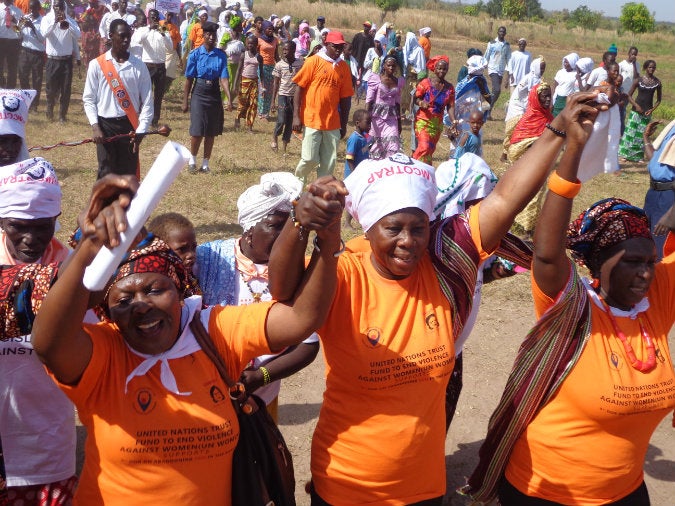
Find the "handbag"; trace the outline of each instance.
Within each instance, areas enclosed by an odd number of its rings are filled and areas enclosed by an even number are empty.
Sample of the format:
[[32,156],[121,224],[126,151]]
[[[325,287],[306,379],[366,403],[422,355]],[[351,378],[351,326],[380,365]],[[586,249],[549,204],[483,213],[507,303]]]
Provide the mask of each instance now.
[[232,506],[295,506],[295,479],[291,454],[279,429],[267,411],[265,403],[259,397],[247,393],[243,384],[232,380],[228,374],[226,366],[202,322],[198,312],[190,323],[190,327],[199,345],[216,367],[221,377],[228,387],[240,429],[239,439],[233,455],[232,482]]

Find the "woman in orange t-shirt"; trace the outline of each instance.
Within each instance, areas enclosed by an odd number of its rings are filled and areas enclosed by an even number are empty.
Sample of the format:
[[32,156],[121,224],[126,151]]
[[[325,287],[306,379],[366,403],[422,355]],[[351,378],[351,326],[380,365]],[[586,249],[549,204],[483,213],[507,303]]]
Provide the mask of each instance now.
[[258,51],[262,57],[263,63],[261,70],[259,95],[258,96],[258,116],[263,119],[268,117],[270,111],[274,80],[273,72],[276,62],[279,61],[278,49],[279,40],[274,33],[274,27],[272,22],[265,20],[262,22],[261,33],[258,39]]
[[[370,248],[330,252],[338,256],[336,294],[325,322],[319,331],[326,362],[326,390],[312,442],[312,504],[441,505],[446,489],[444,396],[455,358],[454,340],[461,332],[472,304],[478,265],[499,247],[515,215],[539,189],[565,142],[548,129],[532,149],[505,174],[490,195],[468,212],[432,223],[438,190],[433,167],[400,153],[381,160],[365,160],[344,182],[349,191],[345,207],[362,226]],[[580,120],[580,114],[597,112],[583,102],[594,99],[597,93],[576,94],[553,125],[560,131]],[[277,239],[269,266],[276,267],[274,251],[303,248],[307,233],[299,226],[306,224],[298,204],[293,221],[298,225],[295,240],[288,236]],[[270,291],[275,298],[286,299],[297,284],[293,270],[274,269],[283,275],[270,278]],[[535,168],[536,176],[530,177],[531,166]]]
[[[523,344],[481,450],[481,460],[466,489],[476,500],[488,502],[496,493],[502,506],[572,505],[650,505],[643,475],[643,466],[651,435],[667,413],[675,407],[675,375],[668,345],[668,334],[675,320],[675,254],[656,264],[656,249],[645,212],[620,199],[609,198],[596,203],[568,225],[574,199],[581,186],[577,178],[580,157],[594,125],[589,120],[582,125],[570,124],[564,133],[553,126],[555,135],[567,136],[567,147],[557,169],[549,178],[547,194],[534,235],[533,292],[538,321]],[[566,253],[567,248],[576,262],[590,270],[591,280],[581,280]]]
[[[91,293],[82,283],[85,270],[103,246],[119,245],[119,231],[127,228],[125,211],[138,184],[133,176],[107,176],[97,181],[82,226],[83,238],[40,308],[33,326],[33,347],[60,387],[75,404],[88,433],[84,467],[75,496],[74,505],[120,505],[150,502],[187,505],[232,505],[232,458],[240,432],[234,408],[226,394],[229,389],[196,339],[191,321],[205,325],[232,378],[238,378],[252,358],[298,344],[320,326],[331,302],[337,260],[330,252],[339,247],[339,229],[343,206],[337,201],[321,203],[320,210],[314,203],[323,200],[305,193],[297,199],[305,218],[315,226],[324,251],[315,250],[312,260],[313,270],[307,272],[291,302],[263,302],[246,306],[218,306],[203,308],[201,296],[193,295],[191,279],[178,256],[162,241],[150,235],[126,255],[114,275],[100,307],[107,320],[96,325],[82,323]],[[304,261],[304,247],[279,252],[281,266],[288,268]]]

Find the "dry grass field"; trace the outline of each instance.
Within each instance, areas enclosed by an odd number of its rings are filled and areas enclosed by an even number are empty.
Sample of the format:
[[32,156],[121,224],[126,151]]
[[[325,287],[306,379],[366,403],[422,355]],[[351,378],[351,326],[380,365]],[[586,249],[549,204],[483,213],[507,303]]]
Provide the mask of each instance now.
[[[479,322],[465,350],[465,388],[446,447],[449,487],[456,487],[471,470],[487,421],[502,388],[518,343],[533,320],[527,275],[486,286]],[[484,48],[500,24],[505,24],[508,30],[507,39],[513,41],[522,36],[528,39],[528,50],[534,55],[543,54],[549,64],[544,78],[552,78],[565,54],[574,51],[599,61],[601,55],[612,42],[618,44],[620,60],[634,42],[640,49],[639,60],[656,59],[658,66],[656,74],[664,83],[662,114],[673,116],[675,102],[672,89],[675,78],[674,37],[657,33],[645,35],[638,40],[602,31],[585,33],[560,27],[456,16],[444,10],[421,10],[401,9],[393,18],[396,28],[405,30],[430,25],[434,31],[432,52],[448,54],[451,62],[448,78],[453,83],[469,47]],[[195,225],[199,242],[238,234],[236,203],[238,195],[248,186],[257,182],[263,173],[279,170],[293,171],[299,157],[301,142],[293,138],[286,155],[270,150],[273,123],[257,120],[253,133],[233,131],[234,113],[225,112],[225,134],[216,139],[210,174],[181,173],[156,212],[176,211],[185,214]],[[307,369],[284,383],[281,400],[280,422],[295,456],[298,491],[309,477],[308,467],[309,443],[321,400],[323,364],[318,360]],[[59,238],[64,240],[74,227],[76,214],[83,205],[96,176],[96,158],[93,143],[81,146],[33,152],[53,162],[63,187],[64,199]],[[378,22],[381,14],[373,6],[318,3],[309,4],[304,0],[256,0],[256,12],[264,16],[274,13],[313,20],[320,14],[327,16],[327,26],[341,29],[349,40],[365,19]],[[675,495],[675,445],[669,423],[664,422],[655,437],[648,456],[647,478],[654,506],[673,505]],[[600,176],[585,185],[575,203],[575,212],[603,197],[619,196],[641,206],[649,183],[645,164],[629,164],[617,175]],[[82,109],[81,98],[85,68],[81,76],[76,75],[68,124],[49,123],[44,116],[44,104],[39,112],[31,115],[27,134],[29,147],[89,137],[91,133]],[[173,128],[170,139],[188,145],[188,116],[180,111],[183,81],[179,77],[165,99],[162,120]],[[494,113],[495,119],[484,126],[484,157],[498,174],[506,168],[499,161],[506,97],[503,93]],[[158,136],[151,136],[143,142],[141,155],[142,173],[146,172],[166,140]],[[447,155],[448,144],[446,140],[437,151],[434,162],[438,165]],[[464,500],[449,492],[447,504],[464,504]],[[410,126],[408,122],[404,127],[405,149],[409,148]],[[344,147],[342,143],[336,175],[342,172]],[[308,504],[305,494],[298,492],[299,504]],[[344,229],[345,239],[355,233]]]

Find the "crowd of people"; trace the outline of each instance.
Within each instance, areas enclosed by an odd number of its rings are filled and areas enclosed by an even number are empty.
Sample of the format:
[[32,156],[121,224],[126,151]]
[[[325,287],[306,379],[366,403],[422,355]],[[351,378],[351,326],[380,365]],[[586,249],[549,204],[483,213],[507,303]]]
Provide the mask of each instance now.
[[[635,46],[619,64],[613,43],[596,68],[592,58],[569,53],[552,79],[546,78],[547,58],[529,53],[523,37],[512,52],[503,25],[484,50],[470,47],[455,85],[450,81],[448,55],[434,54],[431,27],[404,32],[366,21],[350,42],[321,15],[315,20],[255,16],[251,5],[222,1],[220,8],[188,3],[176,14],[120,1],[73,6],[59,0],[46,7],[33,0],[20,8],[4,0],[6,16],[0,28],[0,304],[0,505],[231,504],[232,457],[240,432],[227,387],[194,336],[195,324],[207,329],[231,376],[262,399],[276,420],[280,380],[311,364],[321,348],[326,364],[326,388],[311,446],[311,505],[363,504],[440,506],[447,494],[444,443],[462,387],[462,351],[476,320],[482,284],[530,270],[537,323],[526,336],[479,454],[479,464],[459,490],[477,501],[517,506],[569,504],[643,506],[650,504],[642,470],[651,434],[675,405],[675,376],[667,336],[675,321],[675,237],[667,236],[675,227],[675,120],[652,141],[659,124],[651,119],[663,96],[653,59],[639,65]],[[208,173],[216,137],[225,131],[225,111],[236,111],[235,128],[272,120],[269,149],[286,151],[294,133],[303,139],[296,172],[269,172],[236,200],[242,235],[200,244],[190,218],[174,211],[153,217],[136,239],[102,292],[88,290],[82,278],[102,247],[116,247],[128,225],[126,213],[140,180],[138,154],[143,135],[160,125],[162,100],[180,70],[184,75],[182,110],[190,113],[188,173]],[[63,198],[57,170],[45,159],[28,156],[25,124],[38,110],[45,57],[46,118],[67,121],[73,69],[82,59],[88,67],[82,100],[97,148],[98,176],[68,247],[55,238]],[[586,179],[618,168],[619,159],[648,161],[650,184],[643,209],[608,195],[570,223],[573,201]],[[508,94],[502,157],[509,167],[498,178],[482,158],[482,125],[491,120],[502,89]],[[83,471],[75,474],[75,410],[88,432]],[[364,233],[345,244],[340,236],[345,211]],[[347,138],[343,181],[334,176],[342,138]],[[433,164],[443,135],[452,148],[435,170]],[[412,121],[410,148],[401,138],[406,117]]]

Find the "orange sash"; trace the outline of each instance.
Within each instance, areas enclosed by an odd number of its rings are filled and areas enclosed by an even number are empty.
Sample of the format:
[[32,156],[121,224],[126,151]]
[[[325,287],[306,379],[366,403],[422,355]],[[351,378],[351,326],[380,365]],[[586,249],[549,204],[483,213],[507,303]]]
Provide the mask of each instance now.
[[119,105],[123,109],[135,131],[138,128],[139,122],[138,112],[136,111],[122,80],[119,75],[111,60],[106,59],[107,52],[98,56],[97,60],[106,79]]

